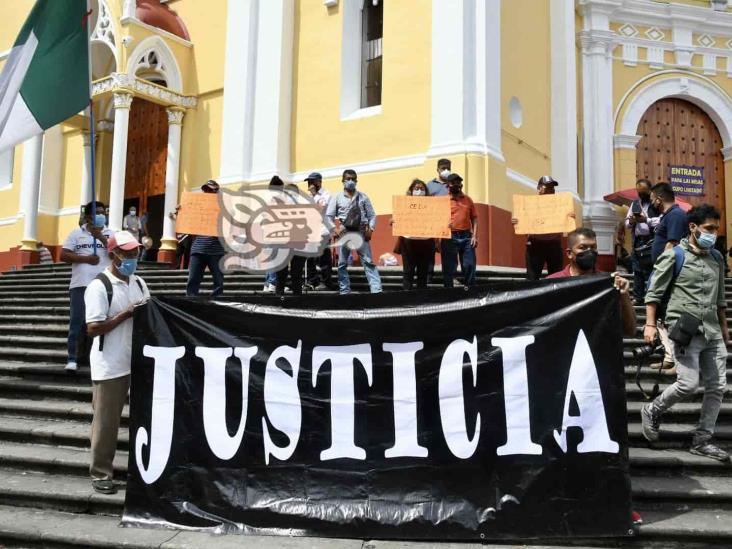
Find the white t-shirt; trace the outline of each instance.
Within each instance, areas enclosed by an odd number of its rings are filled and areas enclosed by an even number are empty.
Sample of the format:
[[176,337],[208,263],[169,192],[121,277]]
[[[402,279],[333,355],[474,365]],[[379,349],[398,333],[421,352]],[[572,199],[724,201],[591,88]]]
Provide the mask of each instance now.
[[[106,247],[98,240],[96,240],[96,250],[100,260],[97,265],[93,265],[85,263],[73,263],[71,280],[69,288],[85,287],[102,271],[111,263]],[[62,247],[65,249],[77,254],[87,256],[93,255],[93,245],[94,239],[85,225],[72,231],[67,238]],[[108,239],[114,232],[105,227],[101,233]]]
[[[115,316],[135,304],[150,297],[149,291],[146,284],[142,278],[132,275],[128,283],[116,277],[108,269],[102,272],[112,283],[113,292],[111,305],[109,305],[107,294],[103,283],[99,280],[93,280],[87,287],[85,294],[86,323],[101,322]],[[91,376],[92,381],[99,381],[118,378],[130,374],[131,370],[131,353],[133,329],[133,319],[129,318],[104,335],[104,344],[101,353],[99,350],[100,336],[95,337],[90,354]],[[142,291],[138,283],[138,279],[142,286]]]

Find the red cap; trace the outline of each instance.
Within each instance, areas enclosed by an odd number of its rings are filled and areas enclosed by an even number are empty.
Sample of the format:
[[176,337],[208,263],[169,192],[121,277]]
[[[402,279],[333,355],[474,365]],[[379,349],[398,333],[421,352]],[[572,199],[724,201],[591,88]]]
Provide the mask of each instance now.
[[128,231],[120,231],[115,233],[109,238],[107,247],[110,252],[117,248],[127,251],[137,249],[140,245],[137,239]]

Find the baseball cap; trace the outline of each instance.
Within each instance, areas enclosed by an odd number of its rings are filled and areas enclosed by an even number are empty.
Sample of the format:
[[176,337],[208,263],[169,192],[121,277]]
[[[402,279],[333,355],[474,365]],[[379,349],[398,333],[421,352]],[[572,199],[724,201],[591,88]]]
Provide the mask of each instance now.
[[137,249],[140,245],[137,239],[128,231],[120,231],[113,234],[108,240],[107,248],[110,252],[117,248],[127,251]]
[[447,179],[448,184],[449,183],[454,182],[461,182],[464,180],[463,179],[460,175],[456,173],[452,173]]
[[311,172],[304,181],[317,180],[322,180],[322,175],[318,172]]
[[552,176],[545,175],[540,178],[539,179],[537,183],[537,188],[540,186],[554,186],[554,187],[558,186],[558,182],[551,177]]

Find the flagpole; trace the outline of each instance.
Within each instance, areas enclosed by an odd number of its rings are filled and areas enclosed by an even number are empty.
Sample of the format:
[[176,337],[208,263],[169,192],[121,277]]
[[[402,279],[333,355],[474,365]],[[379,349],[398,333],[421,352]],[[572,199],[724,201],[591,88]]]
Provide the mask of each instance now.
[[[92,11],[91,0],[86,0],[87,12],[85,20],[86,21],[88,38],[87,42],[88,56],[89,103],[89,122],[90,144],[90,171],[91,185],[92,221],[94,223],[96,219],[96,199],[97,195],[96,190],[96,133],[93,109],[92,62],[91,37],[93,30],[90,23]],[[93,238],[93,253],[97,256],[96,238]]]

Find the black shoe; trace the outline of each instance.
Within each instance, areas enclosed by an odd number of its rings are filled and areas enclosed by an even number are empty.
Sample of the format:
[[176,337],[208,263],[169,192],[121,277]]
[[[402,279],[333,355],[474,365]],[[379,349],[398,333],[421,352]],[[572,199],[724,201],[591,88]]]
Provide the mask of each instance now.
[[717,446],[709,440],[693,445],[690,449],[690,453],[704,457],[707,457],[722,462],[727,462],[731,459],[729,453]]
[[109,495],[114,494],[118,491],[112,480],[108,479],[99,479],[97,480],[92,480],[92,487],[96,492]]
[[659,431],[661,420],[661,414],[654,408],[653,403],[648,403],[643,406],[641,410],[642,430],[643,435],[648,441],[653,442],[657,441],[659,438]]

